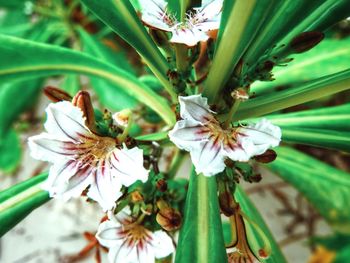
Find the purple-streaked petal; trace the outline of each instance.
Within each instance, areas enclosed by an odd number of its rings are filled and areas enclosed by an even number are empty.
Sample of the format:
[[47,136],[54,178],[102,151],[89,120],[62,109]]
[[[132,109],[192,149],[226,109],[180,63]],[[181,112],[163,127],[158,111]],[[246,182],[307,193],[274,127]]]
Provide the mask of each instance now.
[[253,144],[248,140],[242,139],[244,140],[239,140],[238,142],[231,145],[226,145],[224,146],[225,156],[234,161],[247,162],[251,157],[252,156],[250,151],[249,150]]
[[213,119],[213,112],[211,111],[207,102],[207,98],[203,97],[200,93],[199,95],[186,96],[179,96],[180,112],[181,117],[186,120],[190,120],[199,122],[203,124],[207,122],[208,121]]
[[225,158],[225,154],[222,148],[221,142],[218,143],[210,139],[211,140],[200,142],[200,149],[191,151],[190,153],[192,162],[194,164],[197,174],[202,173],[206,176],[210,176],[215,175],[221,172],[225,169],[224,158]]
[[[77,167],[71,168],[76,171],[68,176],[69,166],[65,167],[67,168],[62,167],[61,170],[54,168],[58,174],[55,179],[47,182],[46,188],[49,192],[51,197],[62,199],[66,201],[73,197],[79,197],[83,191],[87,188],[87,186],[91,184],[92,179],[91,174],[93,167],[87,166],[80,168],[75,168]],[[74,163],[71,164],[74,165]]]
[[50,135],[54,135],[56,139],[64,141],[69,141],[77,143],[82,141],[82,136],[88,137],[92,136],[93,139],[93,135],[85,125],[85,118],[83,117],[83,113],[79,108],[74,106],[71,102],[65,101],[61,102],[55,103],[50,103],[46,109],[47,115],[47,120],[45,124],[45,128]]
[[196,9],[197,13],[195,16],[196,19],[199,23],[195,26],[199,29],[205,32],[209,31],[210,30],[215,30],[219,28],[223,3],[223,0],[215,0],[208,3],[204,6]]
[[99,203],[104,211],[110,210],[116,206],[115,202],[122,194],[120,190],[122,186],[120,182],[116,178],[112,177],[111,172],[110,164],[107,160],[102,160],[99,165],[95,173],[94,179],[89,189],[88,194],[89,197]]
[[125,186],[129,186],[138,180],[141,180],[142,182],[146,182],[148,178],[149,171],[144,168],[143,163],[143,150],[136,147],[128,150],[125,146],[121,149],[116,148],[110,155],[111,170],[111,174]]
[[124,235],[120,233],[123,233],[122,226],[116,222],[109,220],[106,221],[102,222],[99,226],[98,231],[96,235],[96,237],[101,245],[108,248],[119,246],[123,243]]
[[154,254],[156,258],[162,258],[166,257],[175,251],[174,245],[172,240],[166,232],[165,232],[161,230],[154,232],[152,235],[152,239],[150,242],[151,246],[154,251]]
[[245,150],[252,156],[259,155],[265,152],[269,148],[278,146],[281,140],[282,133],[280,127],[273,125],[269,120],[263,119],[255,124],[251,124],[246,127],[242,127],[237,129],[239,133],[238,138],[239,141],[249,141],[252,143],[246,143]]
[[47,133],[42,133],[42,134],[30,137],[28,140],[28,144],[30,149],[31,156],[36,159],[50,162],[55,163],[59,160],[75,159],[76,155],[80,153],[80,152],[84,150],[84,144],[76,144],[70,141],[65,141],[57,140],[56,137]]
[[206,127],[201,125],[198,121],[184,120],[180,120],[175,124],[174,128],[170,131],[168,135],[171,141],[179,148],[188,151],[193,150],[199,147],[199,142],[208,139],[209,135],[209,131]]

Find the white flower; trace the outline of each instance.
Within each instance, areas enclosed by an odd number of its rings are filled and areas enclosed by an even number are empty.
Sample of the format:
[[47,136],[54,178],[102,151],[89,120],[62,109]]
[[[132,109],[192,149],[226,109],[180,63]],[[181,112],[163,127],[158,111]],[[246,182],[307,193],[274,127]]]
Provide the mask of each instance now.
[[219,122],[215,119],[214,114],[208,107],[207,100],[200,95],[195,95],[186,97],[179,96],[181,120],[176,123],[174,128],[169,133],[170,140],[181,149],[189,151],[197,173],[202,173],[206,176],[211,176],[223,171],[225,167],[224,159],[228,158],[234,161],[247,162],[252,156],[263,154],[268,148],[278,146],[281,139],[281,131],[279,127],[273,125],[265,119],[255,124],[250,124],[247,126],[234,127],[226,129],[222,128]]
[[81,110],[77,107],[73,106],[70,102],[64,101],[56,103],[50,103],[46,110],[47,114],[47,120],[45,124],[46,133],[29,138],[29,145],[31,152],[33,158],[50,162],[53,164],[50,169],[48,179],[45,185],[45,189],[49,192],[51,197],[55,197],[67,200],[73,197],[79,196],[89,185],[88,196],[99,203],[105,211],[111,209],[115,206],[115,201],[119,198],[121,194],[120,190],[122,185],[129,186],[138,180],[145,182],[148,177],[148,172],[143,166],[143,151],[136,147],[128,150],[125,146],[117,148],[115,139],[108,137],[103,137],[96,134],[89,130],[85,124],[85,119]]
[[186,18],[184,22],[177,21],[175,17],[170,14],[167,9],[167,2],[160,0],[139,0],[142,10],[142,21],[150,27],[172,33],[172,36],[169,42],[176,43],[181,43],[190,46],[194,46],[201,41],[207,41],[209,37],[207,33],[212,30],[218,30],[220,23],[223,0],[213,0],[201,7],[193,9],[194,11],[186,14]]
[[165,232],[161,230],[153,232],[147,229],[143,226],[135,222],[132,218],[122,211],[118,214],[116,218],[112,217],[111,219],[100,224],[96,236],[100,244],[105,247],[109,248],[108,257],[110,263],[142,263],[146,262],[148,263],[155,262],[155,258],[163,258],[174,252],[174,246],[171,238]]

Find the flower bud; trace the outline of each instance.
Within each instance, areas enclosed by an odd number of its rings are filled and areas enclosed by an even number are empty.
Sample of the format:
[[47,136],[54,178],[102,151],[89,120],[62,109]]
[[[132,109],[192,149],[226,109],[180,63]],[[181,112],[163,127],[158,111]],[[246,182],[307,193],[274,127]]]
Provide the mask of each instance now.
[[89,93],[85,91],[79,91],[73,98],[72,103],[74,106],[79,107],[82,111],[85,118],[85,123],[90,130],[95,130],[95,118],[94,111]]
[[134,191],[130,194],[131,200],[131,202],[134,203],[140,202],[144,200],[144,199],[142,195],[139,191]]
[[257,162],[264,163],[269,163],[273,161],[277,158],[277,155],[275,151],[270,149],[269,148],[266,152],[260,155],[254,157],[254,158]]
[[237,88],[239,89],[234,90],[231,94],[232,97],[236,100],[244,101],[250,98],[249,97],[249,96],[245,89],[241,88]]
[[178,211],[173,208],[169,207],[165,207],[158,212],[156,216],[156,220],[161,227],[167,231],[172,231],[176,230],[180,228],[182,223],[182,217],[179,211]]
[[156,184],[157,189],[161,192],[163,192],[167,191],[167,187],[168,188],[166,180],[162,179],[161,179],[157,181]]
[[48,86],[44,88],[44,93],[50,100],[54,102],[67,101],[71,101],[72,99],[72,97],[66,92],[58,88],[50,86]]
[[122,127],[127,127],[129,120],[130,114],[131,116],[131,111],[129,109],[125,109],[112,115],[113,120],[117,126]]
[[292,39],[289,45],[292,50],[296,53],[302,53],[307,51],[313,48],[314,47],[324,39],[324,34],[321,32],[313,31],[309,31],[311,32],[304,32],[300,34]]

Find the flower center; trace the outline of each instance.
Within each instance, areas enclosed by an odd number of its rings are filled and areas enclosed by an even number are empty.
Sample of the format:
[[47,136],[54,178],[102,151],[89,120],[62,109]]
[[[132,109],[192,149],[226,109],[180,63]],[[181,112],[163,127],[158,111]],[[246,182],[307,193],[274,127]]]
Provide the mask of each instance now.
[[130,224],[128,227],[128,225],[124,228],[118,234],[124,237],[128,246],[131,247],[137,246],[138,249],[143,249],[146,243],[148,243],[152,240],[151,231],[150,231],[141,225],[137,224]]

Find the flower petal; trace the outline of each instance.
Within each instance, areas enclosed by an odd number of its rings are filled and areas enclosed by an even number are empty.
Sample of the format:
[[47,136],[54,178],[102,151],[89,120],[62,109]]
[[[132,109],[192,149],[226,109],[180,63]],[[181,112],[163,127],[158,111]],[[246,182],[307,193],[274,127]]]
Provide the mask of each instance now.
[[121,150],[117,148],[111,153],[110,157],[110,161],[112,169],[111,174],[119,180],[120,180],[121,184],[128,187],[129,186],[138,180],[141,180],[142,182],[146,182],[148,178],[149,171],[144,168],[143,163],[143,150],[136,147],[129,149],[124,146]]
[[99,226],[98,231],[96,235],[96,237],[101,245],[105,247],[110,248],[117,246],[120,246],[123,242],[123,235],[119,235],[122,231],[122,229],[121,225],[116,222],[109,220],[102,222]]
[[88,194],[89,197],[99,203],[104,211],[110,210],[116,206],[115,202],[122,194],[120,190],[122,186],[119,180],[112,176],[111,171],[110,163],[105,160],[102,160],[99,165],[94,175],[94,179],[89,189]]
[[169,255],[175,251],[174,245],[172,239],[166,233],[166,232],[160,230],[155,232],[152,235],[151,245],[154,251],[154,254],[156,258],[163,258]]
[[138,257],[136,246],[128,246],[128,245],[125,239],[124,243],[119,246],[114,247],[110,248],[108,254],[108,258],[110,263],[140,263],[147,262],[142,260],[140,261]]
[[[76,197],[80,196],[83,191],[91,184],[92,179],[91,174],[93,167],[87,165],[84,167],[77,167],[75,162],[68,162],[62,167],[57,167],[57,165],[53,165],[50,170],[49,178],[52,177],[47,182],[44,187],[49,191],[51,197],[62,199],[65,201],[69,200],[72,197]],[[69,169],[75,172],[69,174]]]
[[195,25],[198,29],[204,31],[202,32],[207,32],[211,30],[215,30],[219,28],[220,24],[222,7],[223,5],[223,0],[215,0],[208,3],[206,3],[203,7],[199,8],[196,8],[197,13],[195,16],[195,20],[198,21]]
[[183,119],[188,120],[196,121],[201,123],[203,124],[207,122],[208,120],[212,120],[214,118],[212,114],[214,112],[212,111],[211,111],[207,102],[207,98],[203,97],[200,93],[199,95],[186,96],[179,96],[180,110],[180,115]]
[[221,142],[218,144],[211,139],[210,140],[199,142],[200,150],[194,150],[190,152],[191,158],[196,170],[197,174],[202,173],[206,176],[210,176],[215,175],[221,172],[225,169],[224,159],[225,157],[225,153],[222,147]]
[[75,151],[65,150],[67,146],[73,143],[69,141],[62,141],[55,139],[55,137],[47,133],[42,133],[42,134],[30,137],[28,140],[28,144],[30,149],[30,153],[32,157],[39,160],[48,161],[54,163],[60,160],[72,159],[75,155]]
[[193,26],[191,26],[187,28],[180,25],[172,31],[172,36],[170,40],[170,42],[184,44],[190,47],[197,45],[197,43],[203,41],[207,41],[209,37],[206,33],[200,30],[200,28]]
[[83,112],[77,107],[73,106],[73,104],[67,101],[63,101],[56,103],[52,103],[46,108],[47,116],[47,120],[45,124],[45,128],[50,135],[54,135],[56,139],[66,141],[77,142],[81,142],[82,136],[94,136],[85,125],[85,120],[83,116]]
[[174,19],[170,17],[166,10],[167,4],[165,1],[161,0],[139,0],[139,3],[141,7],[142,11],[142,21],[147,25],[154,28],[170,32],[173,25],[177,23]]
[[251,144],[247,143],[244,145],[242,145],[248,153],[252,156],[259,155],[265,152],[268,148],[278,146],[281,140],[282,133],[280,127],[273,125],[269,120],[263,119],[255,124],[251,124],[246,127],[242,127],[237,129],[238,133],[239,131],[238,140],[241,141],[250,140]]
[[179,120],[175,125],[173,129],[169,131],[168,135],[170,139],[175,145],[181,149],[188,151],[192,150],[199,147],[199,141],[207,140],[209,136],[209,132],[206,127],[201,125],[199,122],[190,120]]

